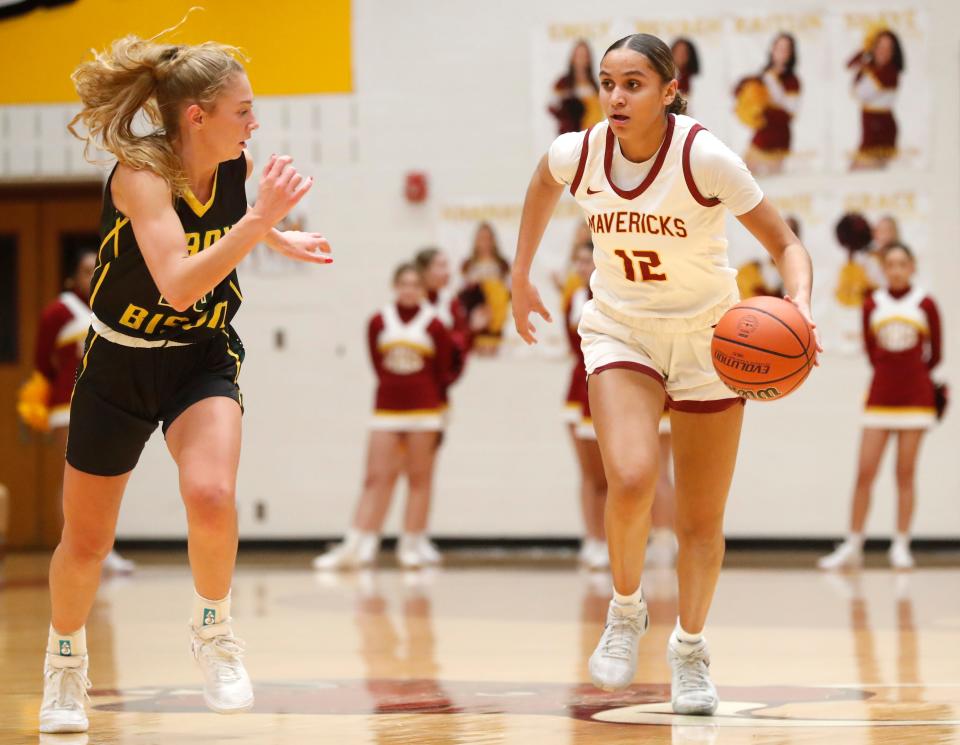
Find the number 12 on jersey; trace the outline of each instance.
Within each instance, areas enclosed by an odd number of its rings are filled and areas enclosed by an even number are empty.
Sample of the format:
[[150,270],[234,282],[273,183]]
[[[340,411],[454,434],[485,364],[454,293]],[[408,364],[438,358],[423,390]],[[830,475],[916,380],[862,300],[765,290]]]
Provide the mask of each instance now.
[[[628,281],[667,281],[666,274],[653,273],[652,269],[661,265],[660,256],[654,251],[633,250],[629,254],[624,249],[614,251],[614,255],[618,257],[623,261],[625,276]],[[637,277],[636,267],[639,267],[640,278]]]

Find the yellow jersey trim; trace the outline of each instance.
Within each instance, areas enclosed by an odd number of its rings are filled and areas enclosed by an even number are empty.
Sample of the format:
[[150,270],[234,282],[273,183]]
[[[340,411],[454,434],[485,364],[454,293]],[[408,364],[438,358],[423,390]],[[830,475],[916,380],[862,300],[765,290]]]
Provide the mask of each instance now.
[[231,281],[229,281],[229,286],[235,293],[241,302],[243,301],[243,297],[240,291],[236,285]]
[[913,327],[919,331],[922,335],[927,335],[929,331],[926,325],[908,317],[900,316],[890,316],[879,320],[872,325],[872,328],[878,330],[887,325],[894,323],[903,323]]
[[444,408],[439,408],[435,409],[400,410],[378,409],[374,411],[375,416],[392,417],[417,417],[439,415],[443,414]]
[[[222,331],[227,338],[227,346],[226,350],[229,355],[235,359],[236,365],[236,373],[233,381],[236,385],[241,371],[241,361],[239,356],[230,348],[229,343],[229,336],[226,331]],[[242,400],[241,405],[242,407]]]
[[385,344],[379,346],[379,350],[383,353],[395,348],[406,348],[411,349],[427,357],[432,357],[435,352],[427,347],[413,343],[399,341],[401,342],[393,342]]
[[102,252],[109,242],[113,240],[113,248],[114,258],[117,258],[119,249],[118,241],[119,231],[129,222],[129,218],[117,218],[113,228],[104,238],[98,251],[98,265],[102,263]]
[[215,173],[212,191],[210,197],[206,203],[203,205],[188,187],[182,196],[184,200],[195,214],[198,217],[203,217],[212,205],[215,200],[219,170],[219,167]]
[[103,267],[98,281],[91,294],[89,303],[92,308],[96,296],[101,286],[102,285],[109,270],[111,263],[107,262]]
[[936,409],[932,407],[907,407],[885,406],[867,406],[865,410],[867,413],[888,415],[893,416],[912,416],[920,414],[927,415],[936,415]]

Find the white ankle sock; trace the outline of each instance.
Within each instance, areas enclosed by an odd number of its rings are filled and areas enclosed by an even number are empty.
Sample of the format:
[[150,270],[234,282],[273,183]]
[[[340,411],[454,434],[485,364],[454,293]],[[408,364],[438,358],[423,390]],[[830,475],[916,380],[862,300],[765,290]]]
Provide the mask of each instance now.
[[192,624],[194,628],[199,629],[203,627],[229,622],[231,618],[230,614],[231,608],[231,594],[229,593],[222,600],[208,600],[195,591],[193,606]]
[[614,587],[613,594],[615,602],[620,605],[640,605],[643,599],[642,590],[642,586],[638,585],[637,589],[633,593],[626,595],[620,594]]
[[846,542],[852,546],[857,549],[862,549],[864,544],[864,534],[859,532],[852,532],[847,535]]
[[909,550],[910,542],[910,537],[909,533],[901,533],[899,532],[894,534],[893,541],[894,546],[900,545],[905,549]]
[[682,628],[679,618],[678,617],[674,633],[678,641],[685,644],[698,644],[704,640],[703,633],[701,632],[695,634],[687,632]]
[[77,660],[87,654],[85,625],[70,634],[59,634],[51,624],[49,629],[47,651],[50,663],[56,667],[69,667],[77,665]]

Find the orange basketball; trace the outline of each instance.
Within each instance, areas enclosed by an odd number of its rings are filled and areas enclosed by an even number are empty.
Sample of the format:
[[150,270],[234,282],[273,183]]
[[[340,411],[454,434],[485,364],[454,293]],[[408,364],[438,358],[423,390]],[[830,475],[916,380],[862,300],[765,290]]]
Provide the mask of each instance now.
[[763,401],[778,399],[795,390],[806,378],[812,368],[816,350],[814,336],[809,325],[793,304],[779,298],[759,296],[741,302],[726,312],[715,327],[711,347],[711,354],[714,366],[721,380],[734,392],[745,399]]

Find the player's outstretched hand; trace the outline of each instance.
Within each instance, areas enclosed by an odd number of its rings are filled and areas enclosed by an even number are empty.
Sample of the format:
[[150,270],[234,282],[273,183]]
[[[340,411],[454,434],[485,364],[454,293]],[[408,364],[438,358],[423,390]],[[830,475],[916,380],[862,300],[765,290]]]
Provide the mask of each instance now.
[[811,328],[816,346],[816,353],[814,357],[814,365],[819,366],[819,356],[823,351],[818,330],[816,325],[813,320],[808,301],[798,301],[787,295],[784,299],[795,306],[807,322]]
[[290,230],[288,231],[274,231],[272,237],[267,243],[272,249],[292,259],[311,263],[328,264],[333,263],[330,245],[323,235],[319,233],[296,231]]
[[530,319],[530,314],[534,312],[538,314],[548,322],[552,321],[551,315],[544,305],[536,288],[528,279],[520,279],[514,278],[511,289],[512,297],[512,310],[516,329],[523,340],[530,345],[537,343],[536,335],[536,329]]
[[285,155],[273,155],[265,167],[259,182],[259,191],[253,211],[271,225],[278,223],[285,217],[310,189],[313,183],[312,177],[304,177],[292,165],[292,157]]

